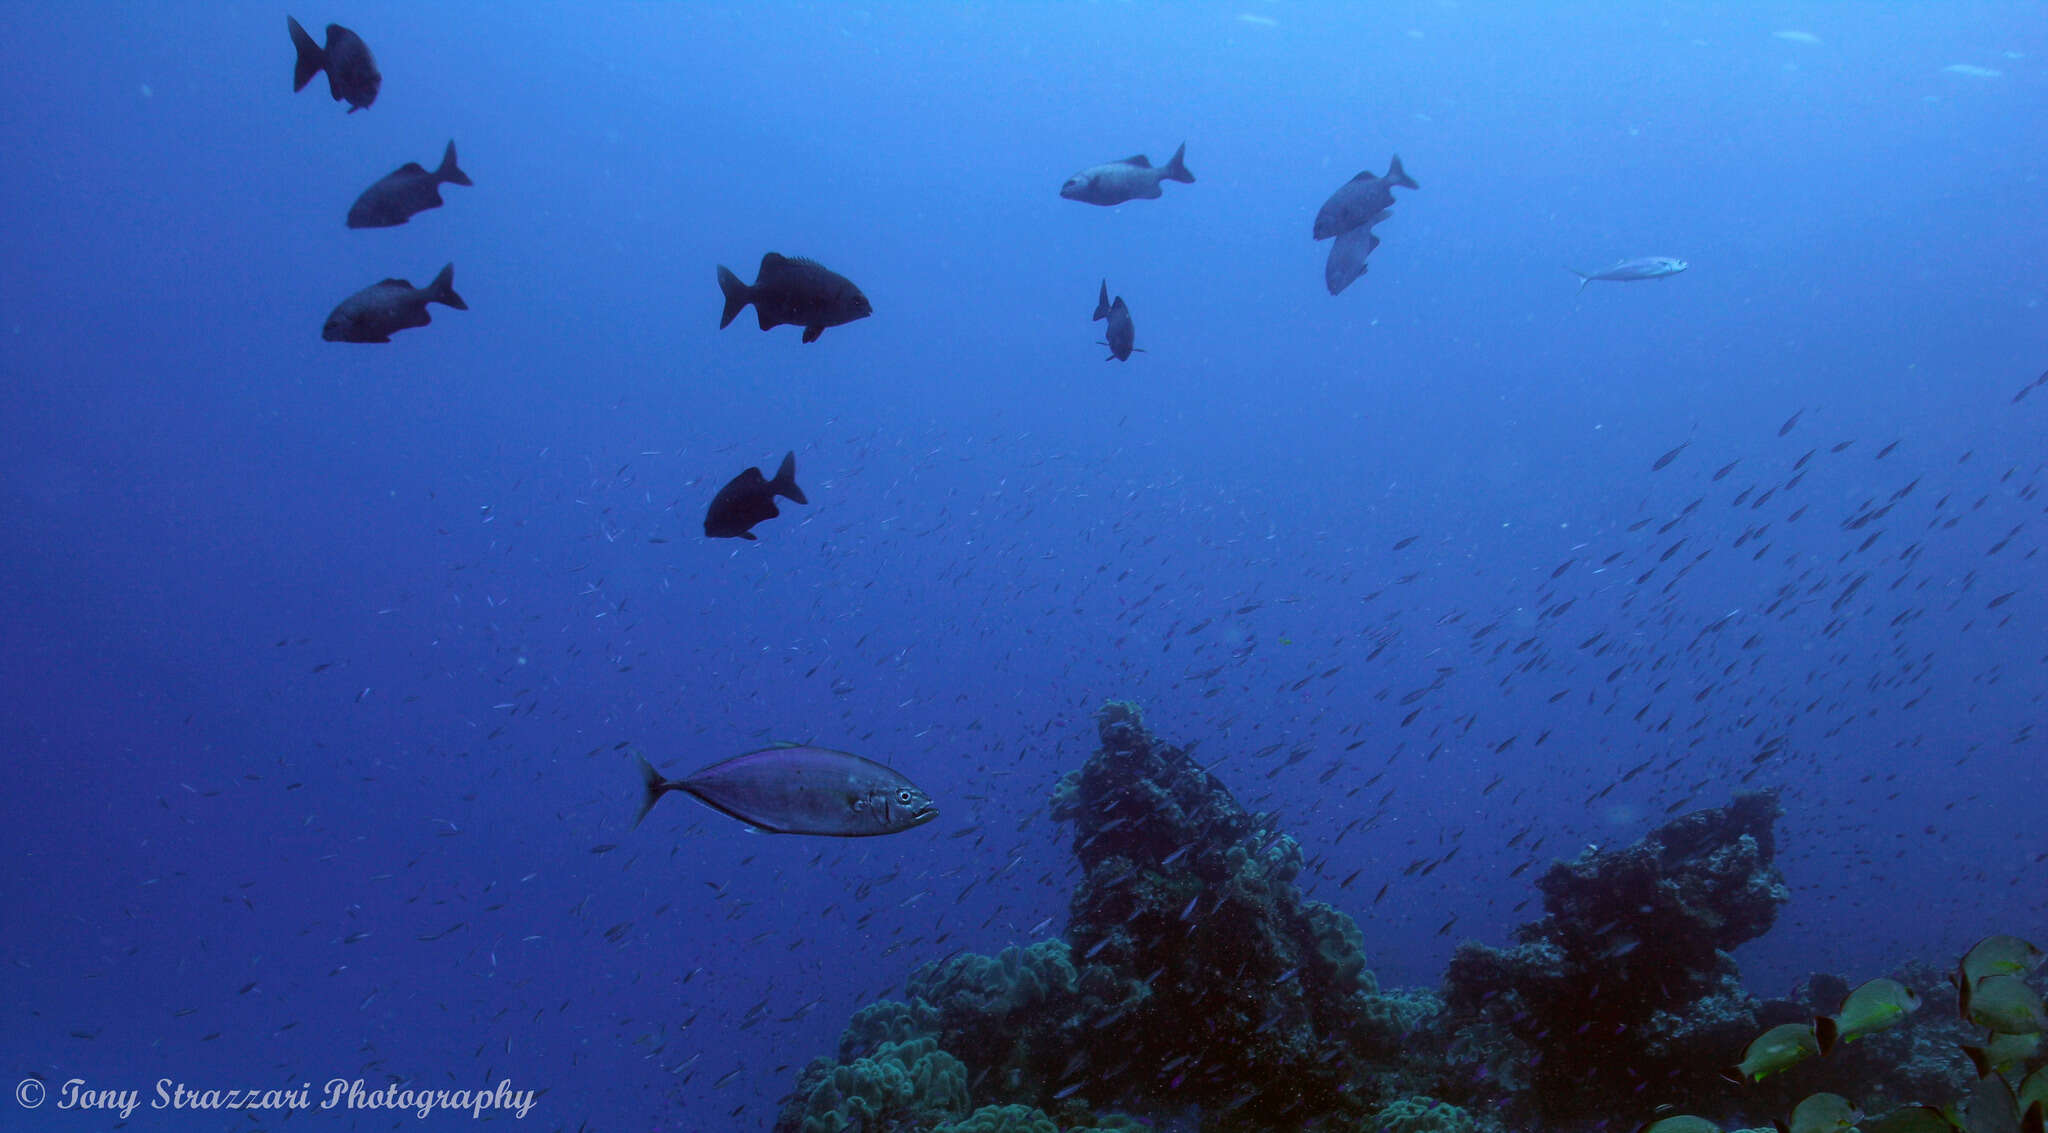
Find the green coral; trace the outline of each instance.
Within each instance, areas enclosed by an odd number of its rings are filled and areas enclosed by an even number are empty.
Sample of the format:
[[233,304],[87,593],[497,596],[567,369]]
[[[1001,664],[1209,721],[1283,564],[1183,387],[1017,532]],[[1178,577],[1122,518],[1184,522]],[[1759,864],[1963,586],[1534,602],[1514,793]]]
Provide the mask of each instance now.
[[1057,1123],[1033,1106],[1014,1105],[984,1106],[960,1121],[947,1123],[936,1127],[931,1133],[1060,1133]]
[[936,1040],[928,1037],[899,1043],[885,1042],[869,1056],[821,1070],[816,1062],[803,1079],[810,1084],[794,1127],[804,1133],[922,1133],[937,1123],[964,1115],[969,1107],[965,1065],[938,1047]]
[[839,1044],[839,1061],[849,1062],[888,1043],[900,1043],[932,1035],[935,1031],[930,1008],[922,1004],[908,1004],[894,1000],[880,1000],[857,1010],[842,1033]]
[[1482,1123],[1460,1107],[1436,1100],[1426,1095],[1397,1098],[1377,1111],[1366,1124],[1366,1128],[1381,1133],[1481,1133],[1491,1125]]

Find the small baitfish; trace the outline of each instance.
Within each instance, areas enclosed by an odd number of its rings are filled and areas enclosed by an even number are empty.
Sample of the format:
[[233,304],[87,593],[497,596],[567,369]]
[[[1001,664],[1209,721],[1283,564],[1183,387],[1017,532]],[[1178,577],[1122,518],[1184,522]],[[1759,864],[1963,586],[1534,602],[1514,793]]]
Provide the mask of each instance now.
[[900,832],[933,820],[938,812],[930,797],[896,770],[858,755],[810,746],[780,746],[750,752],[705,767],[681,779],[666,779],[643,757],[638,757],[645,789],[636,827],[665,792],[682,791],[717,810],[763,832],[844,837],[872,836]]

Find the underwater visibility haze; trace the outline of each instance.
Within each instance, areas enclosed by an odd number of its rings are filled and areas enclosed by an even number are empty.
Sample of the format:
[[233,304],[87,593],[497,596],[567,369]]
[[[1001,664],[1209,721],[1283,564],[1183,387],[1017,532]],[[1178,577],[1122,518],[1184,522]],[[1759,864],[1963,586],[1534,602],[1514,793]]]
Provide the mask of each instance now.
[[532,1128],[645,1131],[1557,1130],[2036,1131],[2047,1096],[2037,944],[2048,942],[2048,500],[2048,27],[2035,4],[461,4],[6,6],[0,299],[0,638],[5,1130]]

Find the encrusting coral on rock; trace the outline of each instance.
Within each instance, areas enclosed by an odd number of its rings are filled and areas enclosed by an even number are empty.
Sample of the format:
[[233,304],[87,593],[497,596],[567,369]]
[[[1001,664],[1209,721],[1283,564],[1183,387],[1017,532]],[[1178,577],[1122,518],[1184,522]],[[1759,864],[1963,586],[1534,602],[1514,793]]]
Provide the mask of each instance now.
[[1468,941],[1456,951],[1443,983],[1452,1026],[1489,1022],[1510,1033],[1528,1048],[1529,1084],[1538,1111],[1552,1119],[1608,1112],[1618,1099],[1649,1091],[1661,1101],[1684,1105],[1725,1093],[1717,1062],[1701,1052],[1738,1050],[1756,1032],[1758,1001],[1743,988],[1729,950],[1766,932],[1790,894],[1774,863],[1773,823],[1783,813],[1772,793],[1746,793],[1725,806],[1680,816],[1622,850],[1589,849],[1571,862],[1555,863],[1538,881],[1547,915],[1517,930],[1519,945],[1504,951]]
[[1101,748],[1053,794],[1053,816],[1075,825],[1074,848],[1085,874],[1072,899],[1066,939],[1005,950],[1000,956],[962,955],[920,968],[906,985],[906,1002],[884,1001],[860,1010],[842,1038],[838,1058],[814,1061],[776,1123],[778,1131],[808,1133],[812,1115],[839,1114],[845,1129],[872,1132],[912,1128],[897,1094],[865,1085],[890,1076],[908,1048],[959,1060],[969,1104],[948,1096],[943,1116],[1033,1128],[1034,1113],[1071,1125],[1103,1125],[1096,1112],[1124,1110],[1172,1116],[1197,1113],[1203,1130],[1349,1128],[1373,1113],[1378,1076],[1365,1062],[1397,1050],[1401,1026],[1418,1014],[1408,999],[1382,999],[1364,962],[1361,933],[1347,915],[1303,897],[1294,882],[1302,867],[1301,849],[1266,816],[1245,811],[1216,777],[1146,730],[1135,706],[1111,701],[1097,717]]
[[[1502,1133],[1506,1124],[1632,1127],[1683,1109],[1666,1130],[1720,1128],[1698,1113],[1754,1121],[1782,1118],[1799,1096],[1832,1089],[1869,1107],[1958,1095],[1972,1080],[1956,1046],[1967,1025],[1910,1013],[1927,972],[1870,982],[1855,1013],[1847,980],[1816,975],[1794,999],[1760,1001],[1743,988],[1730,950],[1767,932],[1790,895],[1773,861],[1778,801],[1769,793],[1738,794],[1729,805],[1678,816],[1624,849],[1590,848],[1539,877],[1545,912],[1505,950],[1467,941],[1455,951],[1439,996],[1415,988],[1382,995],[1365,964],[1361,932],[1348,915],[1301,894],[1302,849],[1266,815],[1245,811],[1217,776],[1147,730],[1135,705],[1110,701],[1097,715],[1100,748],[1053,791],[1052,815],[1070,824],[1081,871],[1064,936],[991,955],[957,954],[917,968],[902,999],[868,1004],[849,1020],[835,1057],[814,1059],[777,1116],[776,1133],[1089,1133],[1146,1129],[1186,1133],[1246,1133],[1279,1129],[1341,1133]],[[1972,987],[1983,992],[1977,1015],[2017,1028],[2038,1005],[2012,990],[2007,952],[2037,964],[2040,954],[1988,937]],[[1821,1014],[1836,1051],[1803,1059],[1745,1054],[1746,1046],[1773,1027],[1810,1043]],[[2019,1055],[1979,1053],[2015,1074],[2040,1061],[2035,1045]]]

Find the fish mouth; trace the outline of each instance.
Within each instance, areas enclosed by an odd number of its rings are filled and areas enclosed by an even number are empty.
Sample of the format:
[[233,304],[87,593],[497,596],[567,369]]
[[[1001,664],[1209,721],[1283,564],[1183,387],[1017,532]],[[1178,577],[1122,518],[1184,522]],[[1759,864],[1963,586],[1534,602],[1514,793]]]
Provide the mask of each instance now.
[[928,807],[910,816],[906,829],[925,824],[937,818],[939,813],[937,807]]

